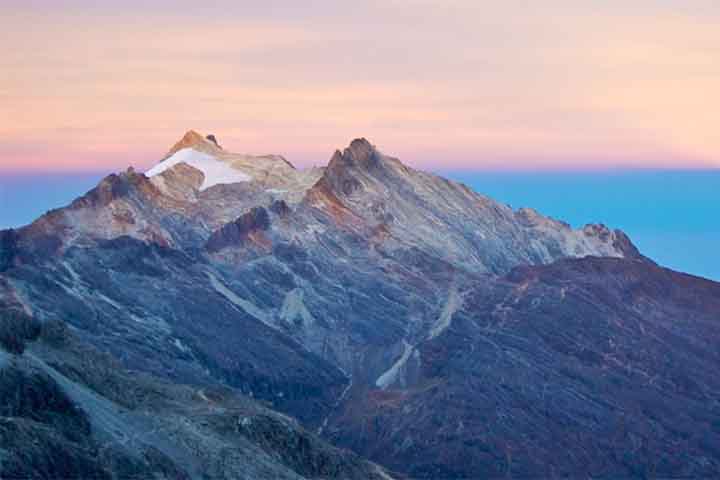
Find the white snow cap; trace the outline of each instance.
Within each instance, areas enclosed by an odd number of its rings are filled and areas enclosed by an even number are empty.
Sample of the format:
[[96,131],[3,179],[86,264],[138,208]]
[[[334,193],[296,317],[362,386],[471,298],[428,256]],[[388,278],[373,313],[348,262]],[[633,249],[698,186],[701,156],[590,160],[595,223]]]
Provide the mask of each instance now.
[[183,162],[201,171],[204,175],[204,180],[199,190],[204,190],[218,184],[228,184],[251,181],[251,177],[235,168],[211,155],[189,148],[185,148],[178,151],[166,159],[145,172],[145,175],[149,177],[155,176],[176,165]]

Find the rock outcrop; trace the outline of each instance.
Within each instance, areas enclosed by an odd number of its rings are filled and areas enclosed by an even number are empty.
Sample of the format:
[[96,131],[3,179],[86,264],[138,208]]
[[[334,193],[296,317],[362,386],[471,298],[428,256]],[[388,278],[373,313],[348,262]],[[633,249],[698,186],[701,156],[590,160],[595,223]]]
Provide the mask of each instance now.
[[[250,156],[219,149],[217,142],[191,130],[171,150],[166,160],[180,151],[196,165],[172,159],[150,177],[132,170],[109,177],[69,206],[48,213],[29,226],[0,232],[0,370],[48,392],[62,391],[83,413],[34,404],[39,413],[0,419],[0,463],[12,475],[61,475],[189,477],[386,478],[378,466],[329,446],[310,432],[412,478],[533,477],[710,477],[720,469],[720,412],[717,408],[720,328],[720,284],[663,269],[641,254],[624,233],[599,224],[578,229],[529,209],[513,210],[458,183],[408,167],[361,138],[334,154],[326,167],[300,170],[278,155]],[[62,426],[85,421],[76,439]],[[50,470],[62,461],[68,470]]]

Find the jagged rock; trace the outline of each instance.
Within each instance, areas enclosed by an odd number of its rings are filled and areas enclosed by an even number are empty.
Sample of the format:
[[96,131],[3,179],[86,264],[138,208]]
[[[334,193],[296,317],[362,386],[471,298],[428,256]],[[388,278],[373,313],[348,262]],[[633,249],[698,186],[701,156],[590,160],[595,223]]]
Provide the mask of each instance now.
[[[330,428],[330,437],[340,444],[353,449],[389,467],[404,470],[411,478],[532,477],[589,477],[612,478],[674,477],[707,478],[720,466],[720,430],[705,425],[719,420],[720,410],[707,404],[720,387],[715,371],[720,360],[715,344],[720,340],[720,284],[667,270],[642,260],[590,257],[562,260],[549,265],[518,267],[501,279],[468,284],[441,334],[413,345],[422,365],[420,375],[408,386],[399,385],[382,392],[372,389],[359,391]],[[681,438],[683,448],[671,447]]]
[[[254,465],[256,477],[271,472],[277,477],[372,476],[375,467],[331,450],[284,415],[290,415],[334,442],[416,478],[525,476],[554,477],[711,476],[717,469],[720,413],[711,400],[718,395],[719,285],[666,270],[642,256],[624,233],[598,224],[578,229],[529,209],[513,210],[454,182],[410,168],[360,138],[333,155],[327,167],[299,171],[280,156],[248,156],[221,150],[210,140],[191,130],[170,151],[202,152],[196,166],[177,162],[150,178],[133,171],[111,176],[68,207],[50,212],[29,226],[0,233],[0,311],[22,312],[50,328],[39,337],[20,335],[24,348],[63,377],[60,386],[79,384],[131,412],[149,404],[153,419],[183,430],[167,442],[201,453],[195,455],[149,448],[166,444],[149,440],[127,464],[132,474],[238,476],[252,455],[283,460]],[[63,436],[40,425],[12,420],[7,435],[18,435],[13,458],[25,459],[19,448],[34,437],[43,440],[29,452],[42,458],[42,469],[58,460],[41,452],[63,444]],[[126,452],[118,452],[112,467],[92,463],[95,438],[62,448],[67,461],[119,475],[117,466]],[[234,406],[239,391],[283,414]],[[83,351],[72,354],[71,332],[84,347],[106,352],[111,361]],[[148,384],[124,374],[125,368],[153,376]],[[206,174],[232,172],[203,189]],[[205,459],[198,467],[177,458]]]
[[289,216],[291,212],[290,208],[284,200],[275,200],[270,206],[270,211],[282,218]]
[[217,146],[218,148],[222,148],[219,144],[215,136],[216,135],[210,134],[206,136],[207,141],[208,140]]
[[[125,371],[113,359],[82,343],[67,331],[62,343],[46,343],[45,335],[22,356],[9,357],[0,349],[0,472],[3,478],[149,478],[172,479],[210,478],[271,478],[288,479],[319,478],[329,473],[338,478],[379,480],[388,478],[380,468],[352,454],[333,448],[303,429],[295,422],[266,408],[228,388],[193,388],[172,384],[153,377]],[[236,418],[244,418],[247,429],[240,433],[231,427]]]
[[209,139],[203,136],[195,130],[188,130],[179,141],[174,144],[168,152],[165,157],[166,158],[183,149],[188,148],[194,148],[203,149],[209,146],[217,146],[216,142],[210,143]]
[[254,234],[266,231],[270,228],[270,218],[266,209],[261,207],[253,207],[250,211],[244,214],[234,221],[224,226],[209,237],[206,247],[209,251],[216,252],[228,246],[232,246],[241,244]]

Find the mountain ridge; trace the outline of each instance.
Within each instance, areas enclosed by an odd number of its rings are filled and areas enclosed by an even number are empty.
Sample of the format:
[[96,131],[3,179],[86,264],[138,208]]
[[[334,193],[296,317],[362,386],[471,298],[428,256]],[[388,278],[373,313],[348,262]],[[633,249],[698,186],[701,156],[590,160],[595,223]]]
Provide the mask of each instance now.
[[[495,210],[505,209],[505,216],[527,227],[544,227],[548,225],[554,229],[560,229],[567,224],[555,223],[548,218],[532,213],[534,221],[528,221],[529,216],[524,208],[515,212],[474,193],[465,186],[411,169],[396,159],[383,155],[363,137],[352,141],[343,153],[336,151],[325,168],[303,171],[281,167],[285,180],[278,182],[267,169],[274,170],[266,164],[290,166],[281,156],[270,156],[256,157],[241,155],[245,164],[239,165],[230,161],[230,166],[246,174],[247,163],[257,161],[252,178],[247,179],[247,183],[258,183],[265,187],[265,192],[287,201],[291,205],[303,199],[312,202],[312,197],[327,196],[329,205],[335,205],[338,211],[345,211],[358,218],[364,218],[359,212],[354,211],[336,196],[351,197],[352,191],[360,186],[362,180],[368,187],[381,188],[381,196],[371,208],[380,209],[385,208],[384,202],[398,199],[388,195],[390,188],[400,188],[413,195],[412,201],[423,202],[423,194],[437,195],[445,193],[434,185],[429,186],[436,191],[418,192],[411,189],[428,189],[427,185],[418,182],[419,186],[406,180],[412,175],[414,180],[419,177],[438,179],[443,187],[449,186],[456,197],[458,192],[481,206],[487,206]],[[197,202],[197,181],[190,178],[197,169],[182,163],[149,176],[150,183],[143,181],[133,169],[124,173],[107,175],[95,188],[70,205],[77,210],[84,206],[106,205],[113,200],[127,195],[130,189],[137,188],[146,199],[160,199],[166,209],[185,209],[174,201],[190,204]],[[582,242],[598,239],[603,242],[613,241],[600,253],[618,255],[634,253],[625,234],[605,228],[589,225],[577,234]],[[169,150],[174,154],[186,149],[209,145],[209,141],[199,133],[191,130]],[[62,209],[57,209],[34,223],[39,223],[57,217]],[[216,160],[225,163],[229,155],[233,157],[238,155],[223,151]],[[276,186],[291,183],[298,190],[286,192]],[[596,248],[586,245],[580,248],[579,252],[596,252]],[[310,177],[296,181],[294,175]],[[235,220],[225,216],[223,224]],[[612,247],[617,234],[619,246]],[[210,144],[212,151],[218,154],[218,148]],[[14,230],[22,231],[33,225]],[[382,212],[378,212],[377,218],[382,218]],[[157,189],[164,195],[159,197]],[[185,181],[187,185],[178,185]]]
[[[297,420],[329,441],[414,478],[458,478],[511,475],[630,476],[657,472],[667,475],[704,475],[719,467],[720,432],[706,425],[720,425],[720,410],[702,406],[720,390],[712,372],[720,362],[711,348],[720,337],[718,285],[670,272],[643,256],[624,232],[593,223],[578,229],[529,209],[513,210],[458,183],[406,166],[360,137],[332,155],[326,167],[298,171],[280,155],[251,156],[222,150],[195,131],[179,140],[150,176],[132,170],[108,176],[86,195],[22,228],[0,231],[0,314],[25,315],[42,325],[67,324],[79,341],[116,359],[123,367],[178,386],[226,388]],[[601,461],[581,462],[567,454],[571,446]],[[664,398],[688,408],[668,414]],[[567,429],[578,441],[572,446],[558,435]],[[687,447],[676,451],[668,445],[682,439]],[[616,446],[631,453],[619,456]],[[643,438],[644,450],[634,447]]]

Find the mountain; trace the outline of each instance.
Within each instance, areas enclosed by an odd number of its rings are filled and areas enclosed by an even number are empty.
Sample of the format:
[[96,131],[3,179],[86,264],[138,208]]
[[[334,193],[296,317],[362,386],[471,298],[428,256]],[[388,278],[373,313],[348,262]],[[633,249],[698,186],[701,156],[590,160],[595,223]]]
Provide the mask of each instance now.
[[[159,423],[178,408],[193,424],[199,393],[220,388],[229,411],[240,401],[275,419],[297,418],[292,428],[334,460],[337,475],[388,475],[379,467],[329,446],[303,429],[312,430],[330,442],[413,478],[466,478],[511,476],[708,476],[720,469],[720,410],[716,405],[720,303],[720,284],[663,269],[642,255],[623,232],[595,224],[578,229],[529,209],[512,210],[457,183],[409,167],[360,138],[333,154],[326,167],[300,170],[279,155],[252,156],[227,152],[214,137],[189,131],[156,166],[143,174],[132,170],[108,176],[86,195],[22,228],[0,232],[0,310],[7,319],[26,318],[5,336],[15,370],[54,377],[38,361],[50,365],[40,332],[20,356],[17,339],[33,329],[26,325],[66,325],[76,343],[110,358],[127,386],[137,374],[176,401],[151,405]],[[272,457],[299,475],[318,475],[317,471],[301,471],[306,458],[287,463],[284,450]],[[124,394],[93,390],[109,402],[124,404]],[[177,466],[192,477],[208,467]],[[101,437],[90,421],[89,442]],[[228,446],[236,440],[213,432]],[[96,384],[68,377],[90,389]],[[64,392],[75,389],[58,382]]]
[[284,479],[325,478],[385,479],[390,478],[382,469],[348,452],[331,447],[301,427],[297,421],[273,411],[231,389],[219,386],[190,386],[175,384],[152,376],[126,370],[116,359],[80,341],[65,322],[51,321],[30,329],[17,327],[33,320],[16,314],[12,319],[5,316],[1,342],[7,349],[9,328],[26,333],[15,337],[13,356],[0,350],[0,395],[2,410],[0,425],[0,445],[3,478],[99,479],[128,478],[166,478],[179,479],[202,478]]

